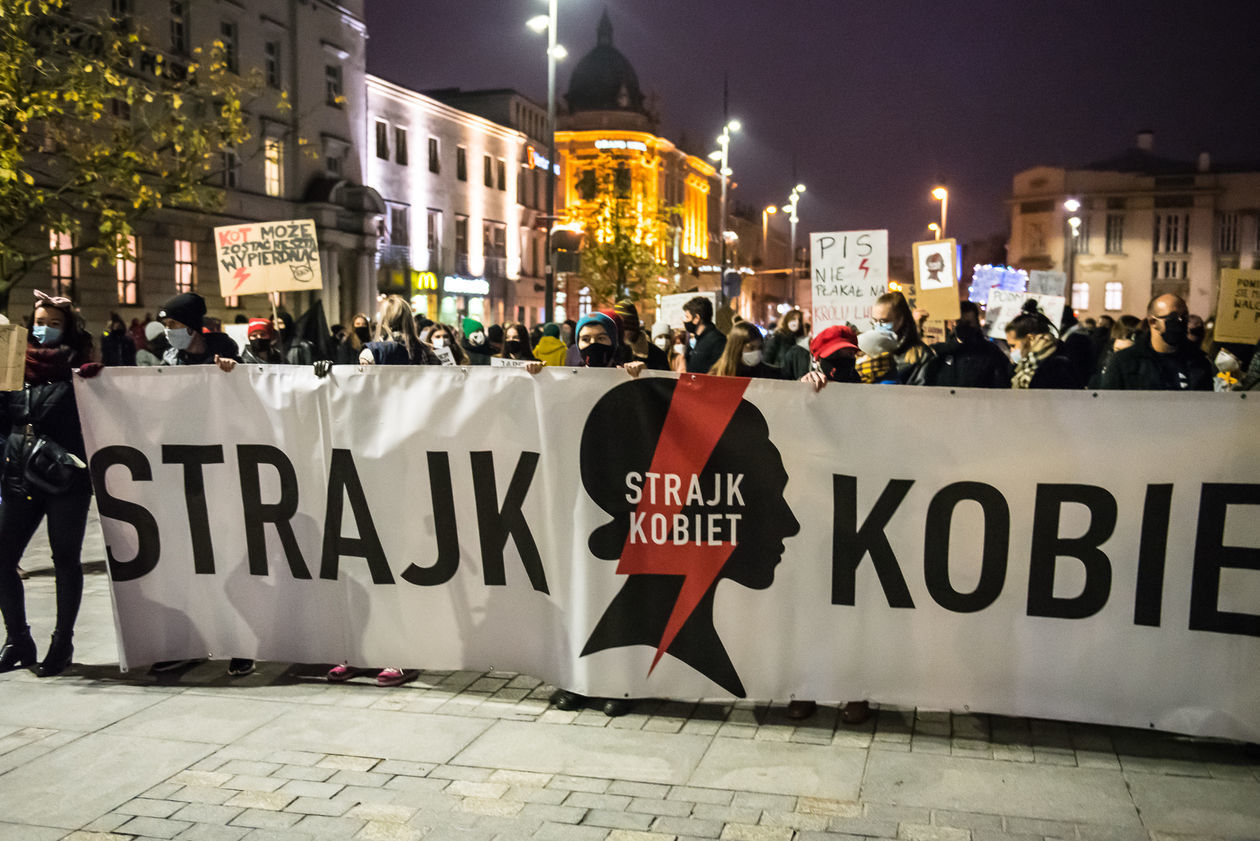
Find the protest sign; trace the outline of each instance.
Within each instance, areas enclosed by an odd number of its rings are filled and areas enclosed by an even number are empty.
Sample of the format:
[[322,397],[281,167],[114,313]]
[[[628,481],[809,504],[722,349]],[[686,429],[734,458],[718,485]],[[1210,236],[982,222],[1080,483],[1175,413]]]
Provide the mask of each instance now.
[[433,350],[443,366],[457,366],[456,360],[452,351],[449,347],[434,347]]
[[876,299],[888,290],[888,232],[884,230],[811,233],[811,256],[812,326],[815,334],[829,326],[851,324],[860,332],[871,327],[870,310]]
[[490,363],[491,367],[519,368],[526,368],[536,360],[522,360],[499,357],[490,357]]
[[[586,695],[613,697],[869,700],[892,705],[1095,722],[1260,742],[1260,576],[1249,570],[1260,547],[1260,404],[1236,394],[884,388],[834,383],[817,393],[802,383],[646,372],[636,380],[617,370],[350,366],[322,380],[306,365],[116,369],[74,383],[105,540],[123,666],[215,654],[289,662],[518,671]],[[965,458],[955,437],[923,434],[924,417],[944,430],[984,430],[983,450],[1011,457]],[[895,447],[856,446],[836,429],[878,429]],[[1186,447],[1186,416],[1213,435],[1211,447]]]
[[697,297],[702,297],[710,300],[713,305],[716,320],[720,305],[719,301],[720,295],[716,292],[689,292],[662,296],[658,307],[656,323],[666,323],[673,329],[682,329],[685,315],[683,308],[688,301]]
[[989,290],[985,313],[986,333],[992,338],[1004,339],[1007,325],[1020,314],[1026,301],[1033,300],[1037,302],[1038,309],[1057,330],[1061,322],[1065,305],[1065,298],[1060,295],[1040,295],[1024,292],[1016,292],[994,288]]
[[1222,270],[1214,336],[1215,341],[1224,342],[1254,344],[1260,340],[1260,271],[1231,270]]
[[1028,284],[1027,291],[1034,294],[1065,297],[1067,277],[1065,273],[1052,271],[1035,270],[1028,272]]
[[25,366],[25,354],[28,338],[28,332],[24,326],[0,323],[0,391],[20,391],[24,388]]
[[953,238],[913,243],[915,294],[916,306],[929,312],[931,321],[938,322],[958,319],[960,313],[958,283],[957,245]]
[[314,220],[295,220],[224,226],[213,229],[221,295],[225,297],[281,291],[303,291],[322,288],[321,264]]

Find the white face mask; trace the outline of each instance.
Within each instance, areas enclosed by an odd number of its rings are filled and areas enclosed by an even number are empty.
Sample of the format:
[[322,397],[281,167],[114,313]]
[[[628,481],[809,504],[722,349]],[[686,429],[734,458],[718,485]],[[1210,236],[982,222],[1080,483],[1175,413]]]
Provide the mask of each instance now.
[[186,350],[190,345],[194,337],[194,333],[187,328],[180,328],[178,329],[168,329],[165,331],[167,340],[171,346],[177,350]]
[[1219,371],[1234,374],[1240,372],[1240,362],[1232,353],[1222,348],[1215,359],[1214,364]]
[[656,338],[655,343],[657,347],[664,351],[668,350],[670,341],[668,336],[661,336]]
[[1010,351],[1010,359],[1012,363],[1017,364],[1022,360],[1022,353],[1019,347],[1012,347]]
[[789,331],[794,333],[799,330],[800,325],[799,321],[791,321],[786,325]]
[[443,348],[447,346],[447,340],[445,336],[439,336],[432,339],[432,346],[436,348]]
[[762,350],[758,350],[748,351],[744,352],[741,357],[743,364],[748,367],[755,367],[762,361],[763,355]]
[[675,354],[680,355],[680,356],[685,354],[687,348],[685,344],[678,343],[673,346]]

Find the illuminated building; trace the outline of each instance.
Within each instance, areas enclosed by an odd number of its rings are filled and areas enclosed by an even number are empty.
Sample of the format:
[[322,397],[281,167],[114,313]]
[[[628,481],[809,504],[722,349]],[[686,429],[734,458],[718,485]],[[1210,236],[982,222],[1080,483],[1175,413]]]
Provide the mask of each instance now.
[[[656,243],[658,259],[670,268],[669,287],[681,280],[683,287],[700,285],[683,277],[691,268],[710,261],[709,202],[716,171],[708,162],[679,148],[673,141],[659,135],[655,118],[649,112],[634,69],[627,58],[613,46],[612,24],[605,12],[598,26],[596,46],[574,67],[565,97],[567,112],[559,117],[556,144],[561,173],[556,193],[557,216],[572,226],[600,196],[592,192],[591,174],[600,158],[612,159],[625,175],[618,191],[634,203],[637,236],[652,228],[650,218],[661,205],[679,208],[665,240]],[[590,301],[580,277],[560,265],[561,276],[557,286],[557,320],[581,317],[594,306],[612,305],[610,301]]]

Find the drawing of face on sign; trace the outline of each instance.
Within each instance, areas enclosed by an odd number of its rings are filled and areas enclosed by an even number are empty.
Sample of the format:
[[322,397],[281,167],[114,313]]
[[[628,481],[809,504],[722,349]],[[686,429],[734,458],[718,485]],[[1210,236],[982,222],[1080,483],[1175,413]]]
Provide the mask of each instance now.
[[926,290],[947,288],[953,285],[956,276],[953,265],[953,257],[948,243],[941,245],[929,244],[919,246],[918,257],[920,262],[919,283],[921,289]]
[[290,265],[290,267],[294,280],[300,282],[309,282],[313,280],[315,276],[314,268],[308,264]]
[[753,404],[742,399],[749,380],[734,378],[701,378],[697,382],[666,379],[635,380],[611,390],[596,405],[586,420],[581,445],[581,478],[586,492],[612,520],[591,533],[588,546],[595,557],[618,562],[616,573],[627,577],[588,639],[581,656],[612,648],[644,645],[656,650],[649,673],[666,652],[696,670],[735,696],[745,697],[744,687],[714,626],[713,609],[718,582],[726,578],[758,591],[772,586],[786,540],[801,528],[783,496],[788,477],[763,415]]

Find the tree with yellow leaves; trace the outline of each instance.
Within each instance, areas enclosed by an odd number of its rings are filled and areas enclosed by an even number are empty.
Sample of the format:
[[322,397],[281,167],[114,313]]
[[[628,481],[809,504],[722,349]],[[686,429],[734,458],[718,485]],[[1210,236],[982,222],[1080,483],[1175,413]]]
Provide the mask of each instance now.
[[66,0],[0,0],[0,112],[5,130],[0,133],[0,312],[6,309],[10,291],[27,274],[55,258],[69,256],[111,261],[129,258],[128,241],[140,219],[162,208],[215,209],[222,203],[224,152],[250,138],[243,103],[262,89],[257,79],[240,77],[222,44],[181,57],[164,54],[124,21],[86,18],[71,11]]

